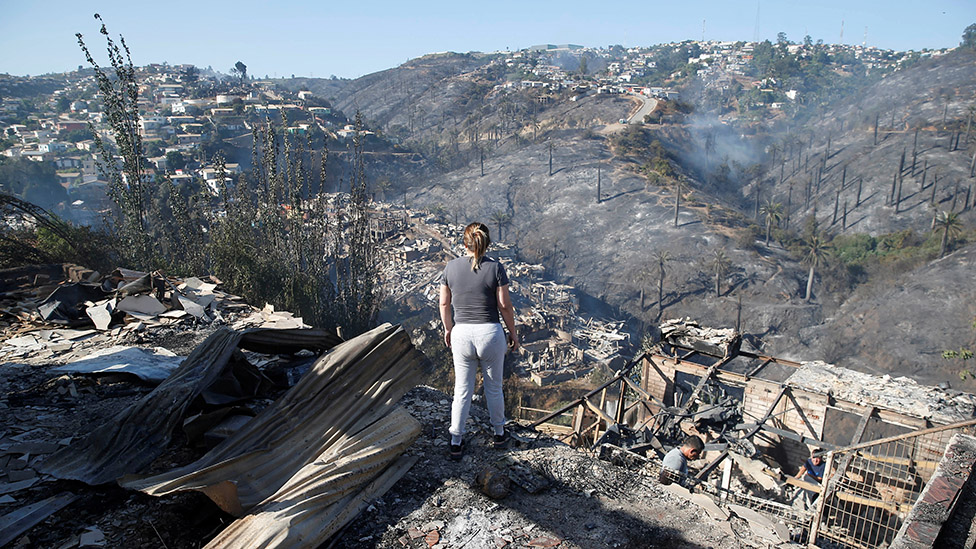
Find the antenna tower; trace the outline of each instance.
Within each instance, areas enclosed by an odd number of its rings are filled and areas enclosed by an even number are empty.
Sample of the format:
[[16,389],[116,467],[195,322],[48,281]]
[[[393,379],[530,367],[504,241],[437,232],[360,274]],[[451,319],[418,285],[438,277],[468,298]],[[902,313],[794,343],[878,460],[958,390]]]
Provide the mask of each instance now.
[[840,31],[840,35],[839,44],[843,44],[844,28],[844,20],[842,19]]
[[753,40],[755,42],[759,42],[760,36],[760,2],[757,0],[757,8]]

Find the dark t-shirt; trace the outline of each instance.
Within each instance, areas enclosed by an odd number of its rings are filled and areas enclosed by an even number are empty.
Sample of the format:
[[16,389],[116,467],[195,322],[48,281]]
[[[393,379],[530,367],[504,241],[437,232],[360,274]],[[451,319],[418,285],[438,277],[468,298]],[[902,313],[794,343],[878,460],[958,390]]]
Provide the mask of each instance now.
[[805,464],[806,472],[805,476],[808,475],[813,477],[818,480],[822,479],[826,463],[821,459],[820,465],[814,465],[811,458],[806,461]]
[[482,323],[499,323],[499,316],[497,298],[497,288],[509,284],[509,280],[503,266],[497,261],[486,256],[482,260],[478,271],[471,271],[471,257],[461,257],[449,261],[445,268],[441,281],[441,285],[447,285],[451,291],[455,323],[477,324]]

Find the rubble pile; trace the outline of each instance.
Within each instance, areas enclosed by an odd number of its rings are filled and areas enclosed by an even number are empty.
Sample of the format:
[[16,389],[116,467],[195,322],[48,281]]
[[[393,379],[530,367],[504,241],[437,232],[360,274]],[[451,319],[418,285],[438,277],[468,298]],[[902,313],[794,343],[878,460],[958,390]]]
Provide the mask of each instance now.
[[[91,499],[134,499],[115,484],[157,495],[175,494],[162,503],[134,502],[177,537],[162,544],[172,547],[199,547],[201,538],[210,547],[238,547],[260,541],[263,547],[294,546],[298,539],[325,541],[375,498],[386,492],[417,460],[401,456],[419,434],[420,424],[396,404],[415,382],[423,358],[401,328],[386,324],[344,343],[336,334],[313,329],[247,328],[240,331],[221,325],[184,359],[163,348],[110,346],[118,337],[134,334],[151,335],[156,327],[151,318],[130,318],[128,312],[111,320],[120,326],[90,329],[83,349],[64,346],[63,352],[89,355],[62,365],[36,358],[38,353],[58,353],[43,343],[20,354],[31,363],[2,363],[0,451],[0,544],[16,541],[18,546],[145,546],[126,503],[126,518],[81,525],[85,518],[105,511]],[[29,315],[30,304],[49,303],[55,294],[66,318],[98,304],[68,301],[69,292],[20,289],[8,309],[25,314],[6,327],[8,332],[34,334],[39,342],[57,341],[73,334],[40,334],[54,321]],[[173,304],[201,289],[200,284],[143,274],[115,285],[107,300],[121,301],[135,295]],[[207,532],[195,532],[193,540],[181,538],[193,529],[155,513],[194,501],[176,497],[181,490],[200,490],[218,506],[200,508]],[[287,314],[249,308],[234,316],[236,325],[301,323]],[[216,296],[201,306],[214,324],[223,320]],[[195,340],[194,328],[206,328],[202,318],[191,315],[184,332]],[[56,519],[77,533],[66,538],[61,527],[38,526]],[[59,391],[52,391],[36,381],[53,375]],[[209,448],[213,449],[184,467],[185,459]],[[139,332],[125,328],[136,321],[145,324]],[[228,526],[224,512],[241,518]],[[214,297],[215,285],[201,292]],[[163,539],[155,524],[151,532]],[[67,281],[56,288],[75,287]],[[298,516],[309,528],[299,528]]]
[[719,329],[708,327],[704,327],[689,318],[666,320],[660,324],[661,340],[677,346],[695,350],[714,356],[729,356],[735,354],[740,343],[740,336],[732,329]]
[[103,278],[99,273],[73,265],[39,268],[10,270],[3,275],[5,290],[0,297],[0,311],[4,319],[0,324],[6,335],[0,347],[0,360],[41,360],[67,363],[84,358],[91,359],[91,349],[110,343],[118,344],[157,328],[189,328],[200,324],[227,325],[236,330],[257,327],[281,329],[309,327],[289,312],[276,312],[270,304],[259,310],[245,303],[242,298],[219,290],[220,281],[213,277],[183,279],[119,268]]
[[[447,460],[446,426],[449,421],[450,397],[429,387],[417,387],[407,393],[400,404],[423,425],[419,439],[404,454],[418,457],[418,462],[388,494],[372,503],[333,543],[333,547],[458,548],[508,548],[539,547],[584,548],[588,547],[707,546],[719,549],[750,546],[734,536],[727,536],[710,516],[682,497],[673,495],[657,485],[651,470],[636,471],[590,457],[542,435],[510,424],[512,440],[506,450],[493,449],[487,411],[479,401],[472,408],[464,457],[459,463]],[[493,499],[478,481],[486,470],[509,477],[512,483],[506,496]]]
[[[630,350],[631,336],[625,329],[623,321],[594,319],[581,315],[579,301],[574,287],[547,279],[544,266],[520,261],[514,249],[502,242],[493,242],[488,254],[502,262],[510,279],[510,293],[518,315],[516,319],[523,345],[521,360],[515,366],[516,373],[541,385],[548,385],[585,376],[598,364],[612,369],[623,362],[622,356]],[[466,253],[458,237],[463,231],[463,226],[438,222],[433,215],[406,210],[402,215],[395,215],[386,208],[379,216],[399,220],[383,224],[380,256],[384,258],[381,275],[387,297],[394,303],[410,305],[426,314],[430,320],[427,331],[439,333],[439,314],[440,276],[447,261]],[[415,339],[422,342],[433,335],[436,342],[440,334],[415,334]]]
[[787,380],[788,384],[810,392],[829,395],[836,399],[896,411],[919,418],[928,419],[940,424],[949,424],[966,420],[976,415],[976,395],[959,391],[950,391],[937,387],[922,385],[907,377],[876,376],[839,367],[820,361],[804,362]]

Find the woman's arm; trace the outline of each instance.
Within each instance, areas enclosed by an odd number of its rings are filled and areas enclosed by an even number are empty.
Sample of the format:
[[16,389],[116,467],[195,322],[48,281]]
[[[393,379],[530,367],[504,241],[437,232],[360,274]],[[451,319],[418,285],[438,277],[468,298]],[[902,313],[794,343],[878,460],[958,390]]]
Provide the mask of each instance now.
[[450,289],[446,284],[442,284],[440,294],[439,307],[441,319],[445,329],[444,341],[447,347],[451,348],[451,333],[454,324],[451,310],[452,298],[452,294]]
[[514,311],[514,307],[511,301],[508,284],[497,287],[497,302],[499,311],[503,319],[508,331],[508,340],[509,346],[513,351],[518,349],[520,345],[518,335],[515,328]]

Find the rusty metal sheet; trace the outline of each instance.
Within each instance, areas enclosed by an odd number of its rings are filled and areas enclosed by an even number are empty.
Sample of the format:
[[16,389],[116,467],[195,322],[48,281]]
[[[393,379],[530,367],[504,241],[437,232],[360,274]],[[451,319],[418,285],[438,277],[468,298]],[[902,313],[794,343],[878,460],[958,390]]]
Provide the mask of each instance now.
[[323,456],[342,457],[337,452],[392,411],[403,394],[415,385],[419,377],[423,355],[415,349],[402,327],[386,324],[337,346],[317,361],[301,381],[234,435],[226,440],[196,462],[163,474],[146,478],[128,477],[119,482],[125,487],[159,495],[188,490],[203,491],[228,512],[240,516],[282,488],[302,468]]

